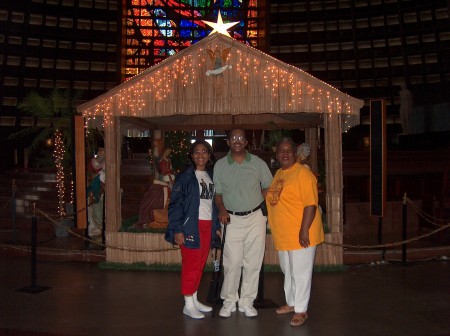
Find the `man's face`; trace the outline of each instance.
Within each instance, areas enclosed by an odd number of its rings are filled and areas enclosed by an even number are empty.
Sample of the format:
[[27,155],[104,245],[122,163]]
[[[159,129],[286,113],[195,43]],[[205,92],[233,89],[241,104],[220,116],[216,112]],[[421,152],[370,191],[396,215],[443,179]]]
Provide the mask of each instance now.
[[242,130],[237,129],[232,131],[228,140],[227,141],[228,146],[229,146],[232,153],[238,153],[244,151],[248,143],[245,136],[245,132]]

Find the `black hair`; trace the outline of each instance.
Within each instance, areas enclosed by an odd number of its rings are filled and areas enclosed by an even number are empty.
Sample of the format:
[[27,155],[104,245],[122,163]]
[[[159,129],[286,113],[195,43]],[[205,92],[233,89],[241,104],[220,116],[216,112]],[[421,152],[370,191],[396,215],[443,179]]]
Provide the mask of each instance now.
[[198,145],[204,145],[207,149],[208,153],[210,154],[210,158],[206,166],[207,169],[211,169],[214,164],[215,160],[212,147],[206,140],[200,139],[191,144],[189,151],[189,160],[194,167],[196,165],[192,159],[192,155],[194,154],[195,147]]
[[244,134],[245,135],[246,135],[246,131],[242,128],[237,127],[235,128],[234,128],[230,130],[226,131],[226,138],[229,140],[233,131],[239,130],[243,132]]

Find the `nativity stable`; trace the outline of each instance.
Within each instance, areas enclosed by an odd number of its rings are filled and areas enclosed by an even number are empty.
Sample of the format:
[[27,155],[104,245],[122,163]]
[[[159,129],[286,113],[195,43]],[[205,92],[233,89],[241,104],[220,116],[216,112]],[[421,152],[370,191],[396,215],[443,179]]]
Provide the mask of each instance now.
[[[102,118],[105,136],[106,164],[106,237],[107,249],[107,261],[118,262],[165,262],[179,258],[179,251],[168,251],[165,257],[158,253],[139,252],[143,249],[171,247],[163,239],[161,234],[157,237],[150,233],[130,233],[118,232],[121,224],[120,181],[121,151],[121,128],[137,125],[160,133],[165,130],[202,130],[206,129],[227,130],[237,127],[249,130],[261,130],[275,128],[305,130],[306,142],[311,144],[313,161],[316,155],[318,127],[323,128],[325,140],[327,222],[330,232],[326,234],[326,242],[342,243],[343,231],[343,191],[341,133],[359,123],[359,114],[363,101],[350,96],[297,68],[287,64],[224,34],[212,33],[208,37],[181,51],[98,97],[77,107],[86,122]],[[342,264],[342,248],[323,244],[317,251],[316,264]],[[274,263],[275,254],[270,251],[274,247],[267,244],[265,262]]]

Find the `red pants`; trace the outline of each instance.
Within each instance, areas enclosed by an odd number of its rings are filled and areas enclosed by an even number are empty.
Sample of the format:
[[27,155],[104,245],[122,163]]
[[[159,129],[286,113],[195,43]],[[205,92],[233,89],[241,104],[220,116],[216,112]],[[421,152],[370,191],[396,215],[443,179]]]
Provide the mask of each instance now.
[[211,242],[211,232],[212,220],[199,220],[200,248],[195,249],[187,248],[183,245],[181,247],[182,262],[181,277],[181,291],[182,295],[191,295],[197,291],[208,256]]

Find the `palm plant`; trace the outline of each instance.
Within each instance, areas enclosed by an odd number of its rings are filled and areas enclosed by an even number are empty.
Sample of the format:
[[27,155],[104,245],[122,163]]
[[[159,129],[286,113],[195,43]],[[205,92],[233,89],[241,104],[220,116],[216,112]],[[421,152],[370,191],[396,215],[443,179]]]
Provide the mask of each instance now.
[[53,163],[57,170],[56,174],[59,200],[59,214],[64,215],[64,184],[65,178],[64,171],[69,172],[69,177],[71,174],[73,146],[72,135],[72,119],[76,112],[74,103],[81,97],[81,92],[77,91],[73,93],[69,90],[61,91],[55,88],[48,97],[44,97],[35,92],[29,93],[24,101],[18,105],[19,110],[26,115],[42,120],[48,121],[44,126],[40,126],[39,121],[36,126],[28,127],[10,135],[9,139],[14,141],[31,138],[31,143],[29,147],[30,154],[38,157],[44,144],[51,138],[53,145]]
[[[271,150],[276,151],[276,147],[281,139],[284,137],[288,137],[291,136],[291,131],[289,130],[278,128],[273,129],[269,130],[267,136],[265,136],[264,140],[264,144],[267,149]],[[276,126],[274,123],[271,124]]]

